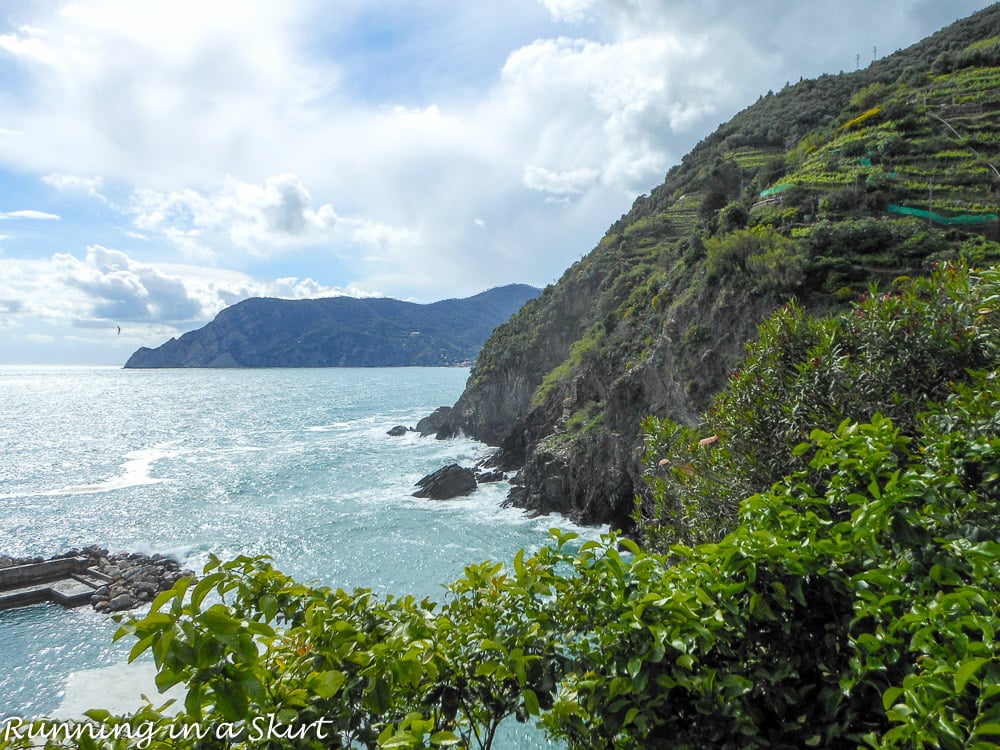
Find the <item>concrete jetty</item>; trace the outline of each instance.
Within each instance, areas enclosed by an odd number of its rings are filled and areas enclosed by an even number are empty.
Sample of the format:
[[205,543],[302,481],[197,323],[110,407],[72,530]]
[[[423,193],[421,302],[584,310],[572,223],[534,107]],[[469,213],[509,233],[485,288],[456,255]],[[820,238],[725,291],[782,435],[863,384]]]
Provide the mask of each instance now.
[[0,569],[0,611],[45,602],[54,602],[66,607],[75,607],[90,603],[94,593],[97,589],[108,584],[112,579],[98,569],[89,566],[87,557],[64,557],[41,562],[15,565]]

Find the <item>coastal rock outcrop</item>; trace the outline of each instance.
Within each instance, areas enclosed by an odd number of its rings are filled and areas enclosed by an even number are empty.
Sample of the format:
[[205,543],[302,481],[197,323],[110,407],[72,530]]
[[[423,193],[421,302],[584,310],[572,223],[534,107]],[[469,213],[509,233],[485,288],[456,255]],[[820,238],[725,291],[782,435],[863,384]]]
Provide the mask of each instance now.
[[[496,467],[514,473],[509,503],[536,513],[558,512],[579,523],[604,523],[632,532],[636,500],[650,491],[643,477],[644,419],[658,416],[687,426],[697,424],[757,336],[757,325],[789,300],[811,312],[823,313],[846,306],[878,282],[884,289],[898,278],[925,273],[932,263],[966,255],[968,246],[984,247],[985,262],[995,263],[1000,226],[995,213],[984,211],[981,190],[997,191],[996,169],[984,179],[980,151],[969,149],[959,162],[953,147],[1000,112],[996,98],[969,107],[953,97],[970,69],[988,77],[989,66],[974,54],[948,61],[950,51],[994,44],[1000,7],[993,6],[908,48],[874,62],[865,70],[810,79],[763,97],[706,137],[604,234],[597,245],[491,335],[476,358],[465,389],[434,434],[440,439],[463,434],[499,448]],[[952,186],[950,217],[916,210],[931,186],[945,182]],[[903,147],[923,139],[941,146],[917,152]],[[872,171],[859,181],[858,164]],[[928,219],[926,227],[913,221],[914,215]],[[921,175],[906,184],[903,174]]]
[[74,549],[48,558],[0,556],[0,569],[15,570],[20,566],[51,567],[53,561],[61,561],[66,570],[62,575],[82,586],[85,593],[88,585],[94,589],[89,601],[95,611],[109,613],[127,610],[151,601],[161,592],[170,588],[181,578],[194,577],[194,573],[181,567],[178,562],[162,554],[147,555],[135,552],[111,553],[105,548],[94,545],[78,550]]
[[447,406],[437,407],[434,412],[420,420],[417,424],[415,429],[423,438],[432,435],[443,437],[451,437],[454,436],[449,427],[446,435],[441,432],[449,423],[452,412],[452,408]]
[[170,588],[181,578],[194,576],[194,572],[182,568],[178,562],[162,554],[147,555],[137,552],[108,554],[108,550],[96,547],[87,547],[79,553],[88,558],[91,568],[102,573],[111,580],[95,592],[91,601],[93,608],[99,612],[114,612],[129,609],[150,602],[161,592]]
[[416,484],[421,489],[413,493],[414,497],[445,500],[470,494],[478,487],[475,471],[457,464],[449,464],[422,478]]

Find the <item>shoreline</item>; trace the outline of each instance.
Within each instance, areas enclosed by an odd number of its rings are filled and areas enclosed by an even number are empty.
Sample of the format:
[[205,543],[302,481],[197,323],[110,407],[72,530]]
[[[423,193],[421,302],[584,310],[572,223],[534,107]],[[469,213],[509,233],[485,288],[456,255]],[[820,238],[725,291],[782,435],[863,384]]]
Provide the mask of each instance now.
[[15,557],[0,554],[0,611],[53,600],[67,608],[89,603],[97,613],[114,613],[132,609],[150,603],[160,592],[170,589],[180,578],[195,577],[194,572],[183,568],[176,560],[159,553],[148,555],[137,552],[110,553],[107,549],[94,544],[80,549],[75,549],[48,557]]

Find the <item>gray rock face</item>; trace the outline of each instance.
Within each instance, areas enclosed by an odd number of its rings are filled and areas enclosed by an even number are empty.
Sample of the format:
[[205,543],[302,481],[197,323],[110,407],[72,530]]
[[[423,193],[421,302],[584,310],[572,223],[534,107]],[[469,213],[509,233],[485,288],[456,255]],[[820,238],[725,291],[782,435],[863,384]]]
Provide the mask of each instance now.
[[493,483],[502,481],[506,479],[505,473],[499,470],[491,470],[487,471],[483,471],[477,474],[476,477],[478,483]]
[[421,488],[412,495],[416,497],[440,500],[445,500],[470,494],[477,488],[477,483],[475,473],[472,469],[462,467],[457,464],[450,464],[422,478],[416,485]]
[[387,435],[394,437],[400,437],[405,435],[411,430],[405,426],[401,425],[397,425],[387,431]]
[[[452,437],[452,434],[440,434],[442,429],[448,424],[452,413],[452,408],[447,406],[443,406],[438,408],[431,414],[419,421],[416,426],[416,430],[423,437],[434,435],[442,437]],[[449,433],[452,431],[449,427]]]

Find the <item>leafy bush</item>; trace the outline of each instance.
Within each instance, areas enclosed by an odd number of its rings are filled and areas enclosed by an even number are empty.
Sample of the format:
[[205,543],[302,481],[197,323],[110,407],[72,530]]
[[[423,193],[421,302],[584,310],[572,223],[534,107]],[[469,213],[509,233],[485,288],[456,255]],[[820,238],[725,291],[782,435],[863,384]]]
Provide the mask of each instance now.
[[[996,366],[1000,360],[1000,310],[994,309],[1000,290],[1000,272],[993,270],[974,275],[962,267],[947,266],[924,279],[902,279],[897,293],[879,293],[875,288],[846,314],[819,319],[809,316],[799,305],[789,304],[761,325],[759,340],[749,348],[747,358],[705,416],[703,428],[692,433],[663,418],[646,420],[647,470],[651,487],[638,508],[636,519],[641,531],[661,548],[668,542],[717,539],[730,528],[739,502],[752,493],[762,491],[802,464],[788,461],[791,450],[815,428],[831,430],[844,419],[866,421],[878,413],[891,417],[906,436],[915,434],[918,414],[931,401],[944,398],[952,386],[968,379],[968,370]],[[696,437],[715,434],[720,439],[709,446],[698,446]]]
[[746,227],[749,219],[749,215],[747,210],[742,203],[736,202],[731,202],[720,211],[719,218],[719,229],[724,233],[742,229]]
[[727,277],[736,279],[743,278],[749,281],[752,288],[758,291],[792,290],[802,282],[804,262],[794,242],[771,227],[756,226],[749,229],[735,231],[706,241],[707,254],[706,263],[710,277],[715,278]]

